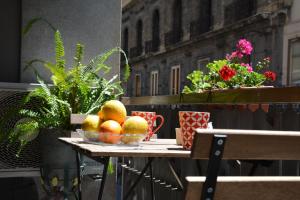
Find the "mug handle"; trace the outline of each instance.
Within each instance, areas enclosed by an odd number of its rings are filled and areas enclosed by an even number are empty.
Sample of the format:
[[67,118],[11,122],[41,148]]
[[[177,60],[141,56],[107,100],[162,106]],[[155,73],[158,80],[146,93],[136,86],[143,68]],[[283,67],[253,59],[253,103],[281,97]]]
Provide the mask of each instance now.
[[155,116],[153,121],[157,119],[158,118],[162,119],[161,120],[160,124],[159,124],[155,130],[153,130],[151,136],[161,128],[164,123],[164,117],[161,115],[157,115]]

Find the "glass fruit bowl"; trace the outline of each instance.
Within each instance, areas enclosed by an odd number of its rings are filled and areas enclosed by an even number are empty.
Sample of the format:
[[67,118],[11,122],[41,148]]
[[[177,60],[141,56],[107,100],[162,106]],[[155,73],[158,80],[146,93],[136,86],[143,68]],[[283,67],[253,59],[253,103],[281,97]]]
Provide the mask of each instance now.
[[110,144],[119,144],[121,143],[121,139],[122,135],[121,134],[117,134],[111,133],[101,132],[85,131],[81,129],[76,129],[77,133],[82,137],[84,141],[91,143],[96,143],[103,144],[101,143]]
[[115,144],[122,145],[120,144],[129,145],[139,145],[140,142],[145,138],[146,134],[134,134],[130,133],[122,134],[115,134],[111,133],[99,132],[85,131],[81,129],[76,129],[77,133],[82,137],[85,142],[87,142],[95,144]]
[[143,141],[143,140],[146,136],[146,132],[145,134],[141,134],[125,133],[127,134],[122,134],[121,140],[122,144],[131,145],[139,145],[140,142]]

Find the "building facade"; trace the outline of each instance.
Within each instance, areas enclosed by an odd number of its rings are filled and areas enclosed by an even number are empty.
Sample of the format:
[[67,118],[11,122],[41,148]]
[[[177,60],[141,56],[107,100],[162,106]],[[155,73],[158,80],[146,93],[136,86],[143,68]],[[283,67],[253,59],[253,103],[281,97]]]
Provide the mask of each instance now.
[[298,40],[299,30],[299,17],[297,11],[299,1],[295,0],[191,0],[133,0],[123,8],[122,25],[122,47],[128,53],[132,71],[130,79],[127,84],[127,96],[171,95],[180,93],[183,88],[187,83],[186,76],[196,69],[206,70],[206,64],[215,59],[224,58],[227,53],[233,50],[236,42],[241,38],[245,38],[253,43],[254,51],[250,59],[254,65],[261,59],[267,56],[272,56],[271,69],[278,74],[276,85],[288,85],[297,84],[297,76],[293,75],[300,68]]

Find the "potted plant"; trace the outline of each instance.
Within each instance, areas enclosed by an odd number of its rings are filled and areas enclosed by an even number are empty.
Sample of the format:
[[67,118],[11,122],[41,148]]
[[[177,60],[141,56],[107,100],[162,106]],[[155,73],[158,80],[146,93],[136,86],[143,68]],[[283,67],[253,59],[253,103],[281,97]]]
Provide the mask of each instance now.
[[[70,188],[63,188],[64,193],[58,188],[61,172],[55,172],[55,177],[52,173],[52,167],[57,168],[62,168],[63,173],[68,168],[73,168],[74,172],[68,172],[68,177],[65,173],[62,179],[71,179],[73,173],[75,178],[75,155],[73,151],[66,146],[58,142],[57,137],[69,136],[71,131],[70,118],[71,113],[86,114],[90,114],[97,113],[104,102],[112,99],[116,99],[124,93],[118,75],[114,75],[109,81],[98,74],[108,74],[111,68],[104,63],[115,53],[121,53],[125,56],[126,65],[123,80],[127,80],[129,76],[129,67],[126,55],[123,50],[118,47],[112,49],[103,54],[97,56],[85,65],[82,62],[84,47],[80,44],[76,44],[76,52],[73,66],[68,68],[64,58],[65,53],[63,43],[60,32],[55,30],[55,63],[36,59],[28,62],[25,68],[32,68],[36,75],[39,86],[29,92],[20,106],[14,109],[13,116],[18,116],[22,119],[13,128],[9,130],[8,139],[11,143],[20,142],[20,150],[26,145],[29,139],[39,131],[39,138],[41,142],[42,154],[42,176],[45,187],[49,187],[47,191],[56,193],[60,191],[65,196],[69,189],[72,188],[72,184],[67,184]],[[36,64],[40,64],[51,72],[51,84],[46,83],[35,67]],[[33,102],[37,105],[33,107],[28,106]]]
[[252,87],[262,87],[265,83],[272,82],[276,80],[276,74],[269,70],[265,70],[269,67],[271,60],[270,56],[263,59],[263,60],[258,62],[256,66],[252,66],[250,62],[250,57],[253,50],[252,44],[245,39],[240,39],[236,45],[236,50],[226,56],[226,59],[216,60],[212,62],[207,64],[208,74],[204,74],[202,71],[198,70],[194,71],[186,77],[191,82],[191,86],[185,86],[182,93],[195,93],[202,92],[208,90],[214,90],[235,88]]

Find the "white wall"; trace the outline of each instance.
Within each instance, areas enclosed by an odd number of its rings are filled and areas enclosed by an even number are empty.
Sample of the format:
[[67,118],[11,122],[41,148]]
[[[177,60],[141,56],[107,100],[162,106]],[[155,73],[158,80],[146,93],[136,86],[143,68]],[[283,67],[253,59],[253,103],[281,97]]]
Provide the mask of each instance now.
[[[62,35],[65,46],[67,64],[72,65],[76,43],[79,42],[85,46],[85,54],[84,59],[85,63],[93,57],[116,46],[120,46],[121,9],[121,0],[45,0],[27,0],[22,2],[22,21],[23,27],[31,18],[43,17],[52,23],[55,27],[59,29]],[[26,61],[37,58],[54,61],[54,32],[44,23],[38,22],[40,23],[35,24],[28,34],[24,37],[22,39],[21,68],[23,69]],[[21,70],[21,82],[35,82],[35,75],[29,70],[25,71]],[[119,55],[116,55],[110,60],[109,65],[113,66],[113,71],[111,75],[119,72]],[[49,77],[49,73],[44,70],[41,71],[44,75]]]
[[288,64],[288,41],[291,39],[295,38],[300,37],[300,0],[293,0],[289,22],[284,28],[284,34],[283,53],[283,58],[282,69],[283,71],[282,84],[285,85],[287,84],[287,80],[288,76],[287,72]]

